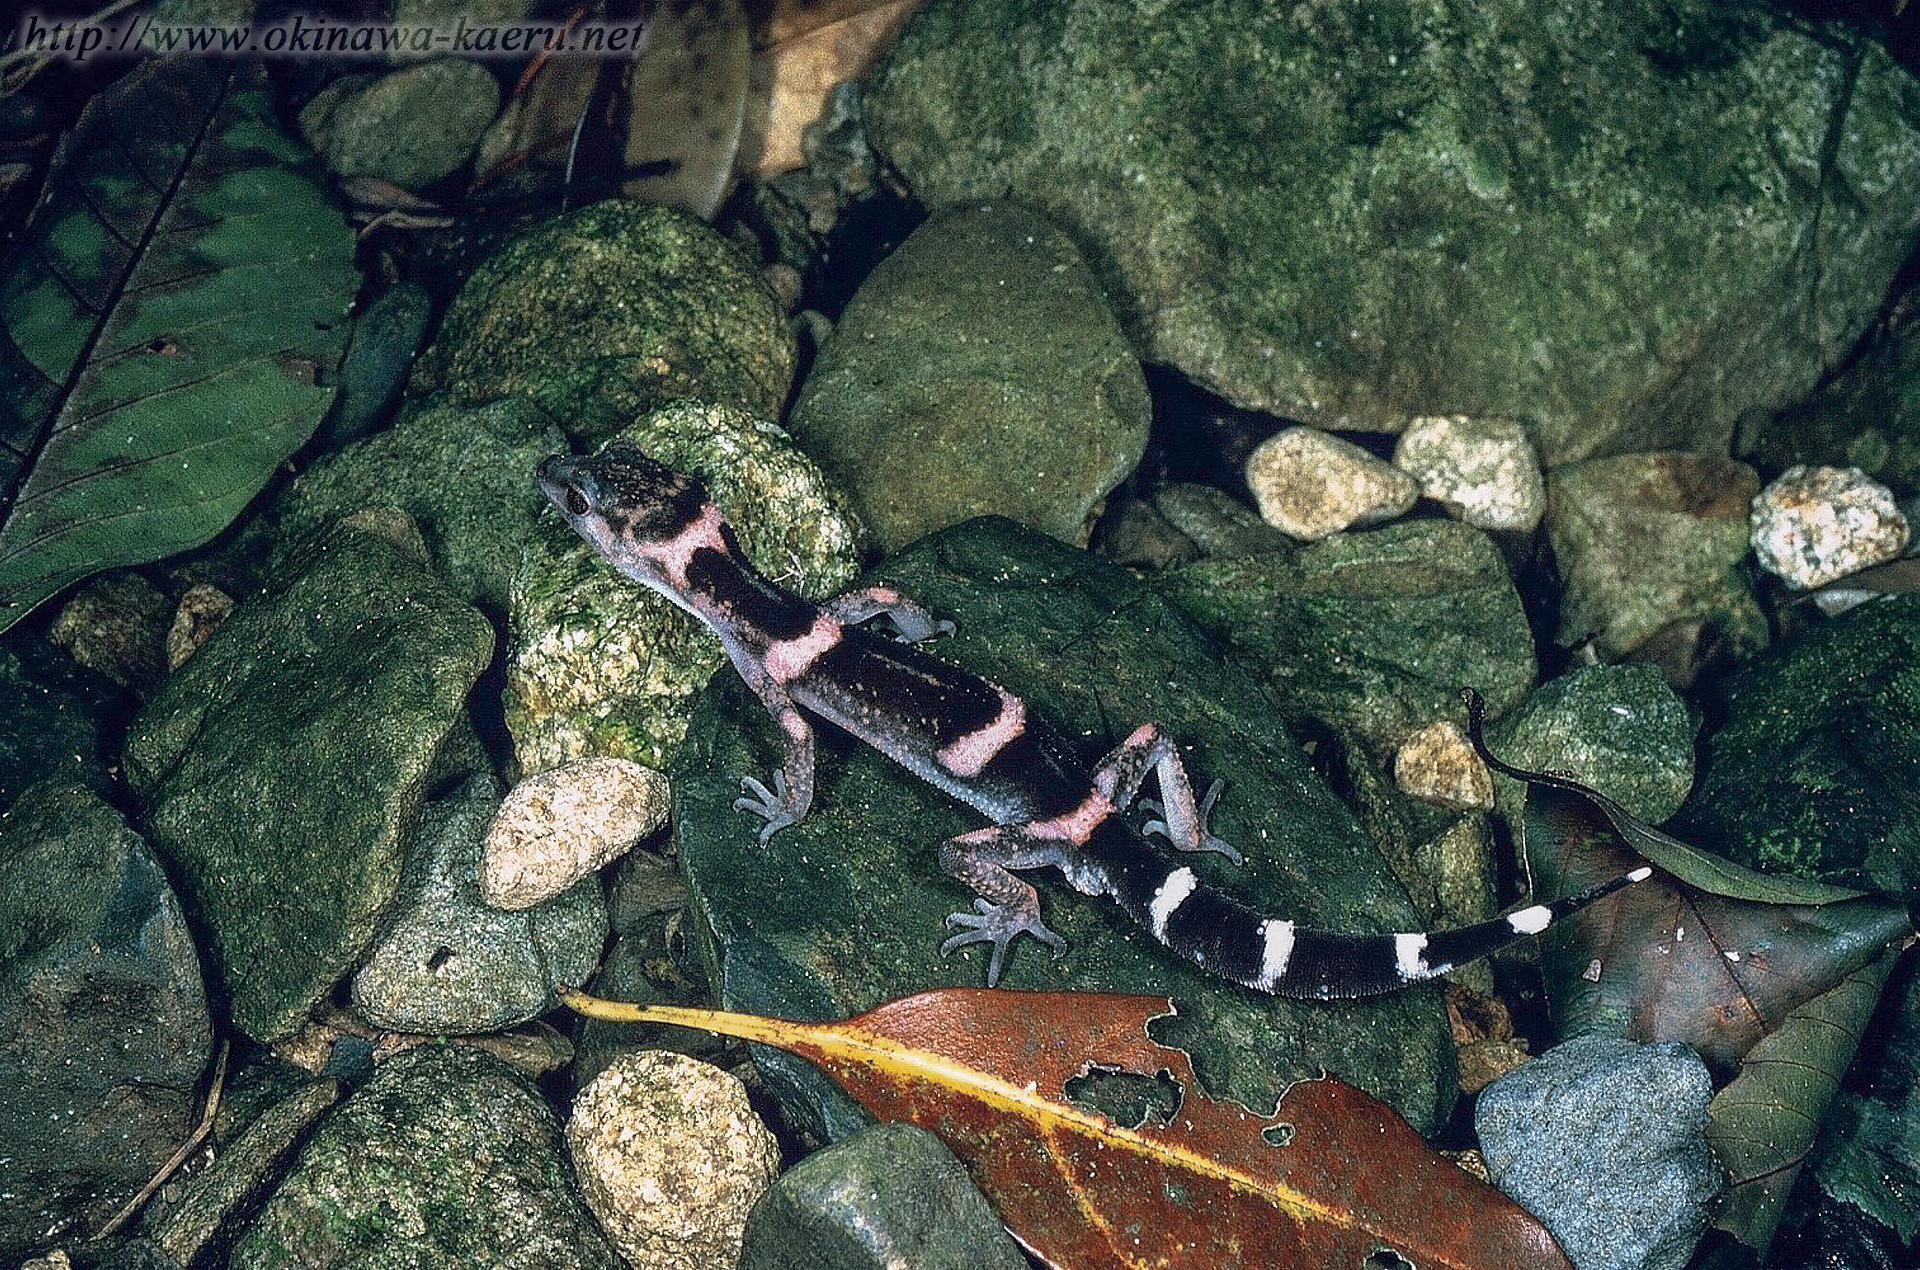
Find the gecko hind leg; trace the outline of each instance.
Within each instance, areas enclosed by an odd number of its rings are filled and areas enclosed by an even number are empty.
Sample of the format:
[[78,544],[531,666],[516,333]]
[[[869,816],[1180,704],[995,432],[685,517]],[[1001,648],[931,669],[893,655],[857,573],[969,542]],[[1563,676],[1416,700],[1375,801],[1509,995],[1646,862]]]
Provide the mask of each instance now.
[[1224,788],[1224,782],[1216,779],[1194,806],[1192,814],[1195,837],[1190,841],[1170,828],[1162,802],[1154,799],[1140,799],[1141,808],[1156,815],[1142,826],[1142,834],[1157,834],[1169,840],[1178,850],[1212,852],[1224,855],[1231,863],[1238,865],[1244,863],[1242,854],[1230,844],[1210,832],[1207,828],[1211,808]]
[[945,923],[961,929],[941,943],[939,950],[943,958],[970,944],[992,943],[986,982],[990,987],[998,984],[1008,947],[1021,934],[1030,935],[1052,949],[1056,959],[1065,953],[1066,941],[1043,922],[1036,890],[1009,870],[1056,864],[1060,849],[1058,843],[1037,843],[1025,837],[1016,827],[992,826],[951,838],[941,845],[939,859],[942,870],[976,892],[975,911],[949,913]]
[[1236,865],[1244,862],[1241,853],[1226,841],[1207,831],[1208,815],[1224,784],[1216,780],[1201,799],[1195,801],[1191,781],[1173,741],[1154,724],[1141,725],[1095,767],[1094,784],[1120,810],[1133,801],[1149,770],[1154,771],[1162,799],[1141,799],[1141,807],[1157,815],[1142,828],[1142,833],[1163,835],[1177,850],[1220,853]]

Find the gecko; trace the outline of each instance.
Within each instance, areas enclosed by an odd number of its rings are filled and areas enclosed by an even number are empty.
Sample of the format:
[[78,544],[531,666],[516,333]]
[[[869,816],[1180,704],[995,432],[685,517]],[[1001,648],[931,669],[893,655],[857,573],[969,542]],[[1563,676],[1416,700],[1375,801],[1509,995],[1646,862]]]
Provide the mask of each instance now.
[[[1211,851],[1239,864],[1240,853],[1206,828],[1219,783],[1198,798],[1173,739],[1153,723],[1142,724],[1090,766],[1056,727],[1005,688],[930,654],[919,645],[954,629],[891,587],[869,586],[816,605],[786,590],[753,566],[702,483],[617,440],[592,457],[552,455],[538,465],[537,482],[568,523],[621,574],[658,593],[705,624],[780,729],[785,757],[769,783],[746,775],[733,808],[760,818],[759,843],[806,817],[814,797],[814,719],[826,720],[983,815],[992,823],[939,844],[939,866],[976,895],[973,909],[948,915],[943,957],[975,944],[990,944],[986,982],[998,984],[1010,944],[1024,934],[1062,956],[1066,941],[1043,922],[1037,890],[1018,873],[1050,866],[1081,894],[1107,897],[1161,943],[1213,974],[1264,993],[1330,1001],[1392,992],[1483,957],[1652,874],[1645,865],[1568,897],[1531,905],[1478,924],[1427,932],[1368,934],[1312,929],[1255,909],[1198,876],[1181,854]],[[1161,798],[1139,804],[1157,815],[1137,832],[1124,815],[1151,772]]]

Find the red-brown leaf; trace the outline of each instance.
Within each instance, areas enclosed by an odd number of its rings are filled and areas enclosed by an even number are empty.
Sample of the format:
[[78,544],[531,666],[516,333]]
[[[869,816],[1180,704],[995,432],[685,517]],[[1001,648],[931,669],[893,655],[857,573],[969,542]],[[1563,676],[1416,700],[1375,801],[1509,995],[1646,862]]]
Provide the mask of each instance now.
[[[902,998],[841,1023],[789,1023],[718,1012],[623,1006],[566,993],[566,1003],[595,1017],[705,1027],[788,1049],[821,1067],[879,1119],[912,1122],[939,1135],[964,1160],[1010,1230],[1048,1265],[1294,1270],[1409,1263],[1429,1267],[1567,1270],[1569,1264],[1541,1225],[1510,1200],[1430,1149],[1389,1107],[1332,1079],[1295,1084],[1270,1116],[1208,1099],[1198,1087],[1186,1053],[1151,1041],[1147,1023],[1173,1009],[1165,998],[1104,994],[1041,994],[949,988]],[[1130,1127],[1072,1099],[1068,1089],[1092,1071],[1170,1078],[1178,1086],[1179,1106],[1169,1119]]]

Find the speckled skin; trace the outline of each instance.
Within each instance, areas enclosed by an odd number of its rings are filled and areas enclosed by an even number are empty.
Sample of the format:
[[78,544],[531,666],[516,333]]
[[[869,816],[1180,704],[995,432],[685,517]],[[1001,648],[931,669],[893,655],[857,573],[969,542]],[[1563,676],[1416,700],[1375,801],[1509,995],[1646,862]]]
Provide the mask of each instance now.
[[[1391,992],[1543,930],[1555,919],[1649,873],[1643,869],[1578,895],[1458,930],[1377,935],[1316,931],[1258,912],[1199,880],[1193,870],[1128,826],[1122,815],[1152,770],[1164,809],[1146,828],[1181,850],[1239,854],[1205,828],[1217,786],[1197,801],[1177,749],[1155,725],[1143,724],[1090,770],[1054,728],[1009,691],[916,648],[943,628],[926,611],[887,587],[852,592],[818,607],[782,589],[754,568],[699,482],[665,467],[630,445],[613,444],[591,459],[553,455],[539,466],[539,484],[572,526],[620,571],[700,618],[719,637],[733,664],[776,720],[786,738],[786,756],[770,787],[748,776],[735,806],[765,819],[761,840],[805,817],[813,796],[814,744],[809,714],[828,720],[994,821],[941,844],[940,866],[977,893],[976,911],[951,914],[943,954],[975,942],[991,943],[988,983],[997,982],[1008,945],[1023,932],[1062,952],[1065,941],[1042,922],[1036,890],[1012,871],[1052,866],[1083,894],[1108,896],[1160,941],[1214,974],[1265,992],[1321,1000]],[[881,615],[891,620],[901,641],[870,632],[860,624]]]

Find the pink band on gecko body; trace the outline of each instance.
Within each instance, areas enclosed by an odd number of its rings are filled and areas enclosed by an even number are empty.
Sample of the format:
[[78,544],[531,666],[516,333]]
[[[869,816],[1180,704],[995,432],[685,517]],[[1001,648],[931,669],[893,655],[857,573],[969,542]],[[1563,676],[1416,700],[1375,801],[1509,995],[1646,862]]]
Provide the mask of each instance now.
[[1024,702],[995,684],[1000,703],[1000,710],[991,722],[942,748],[934,755],[942,768],[958,777],[976,777],[994,757],[1026,730],[1026,718]]

